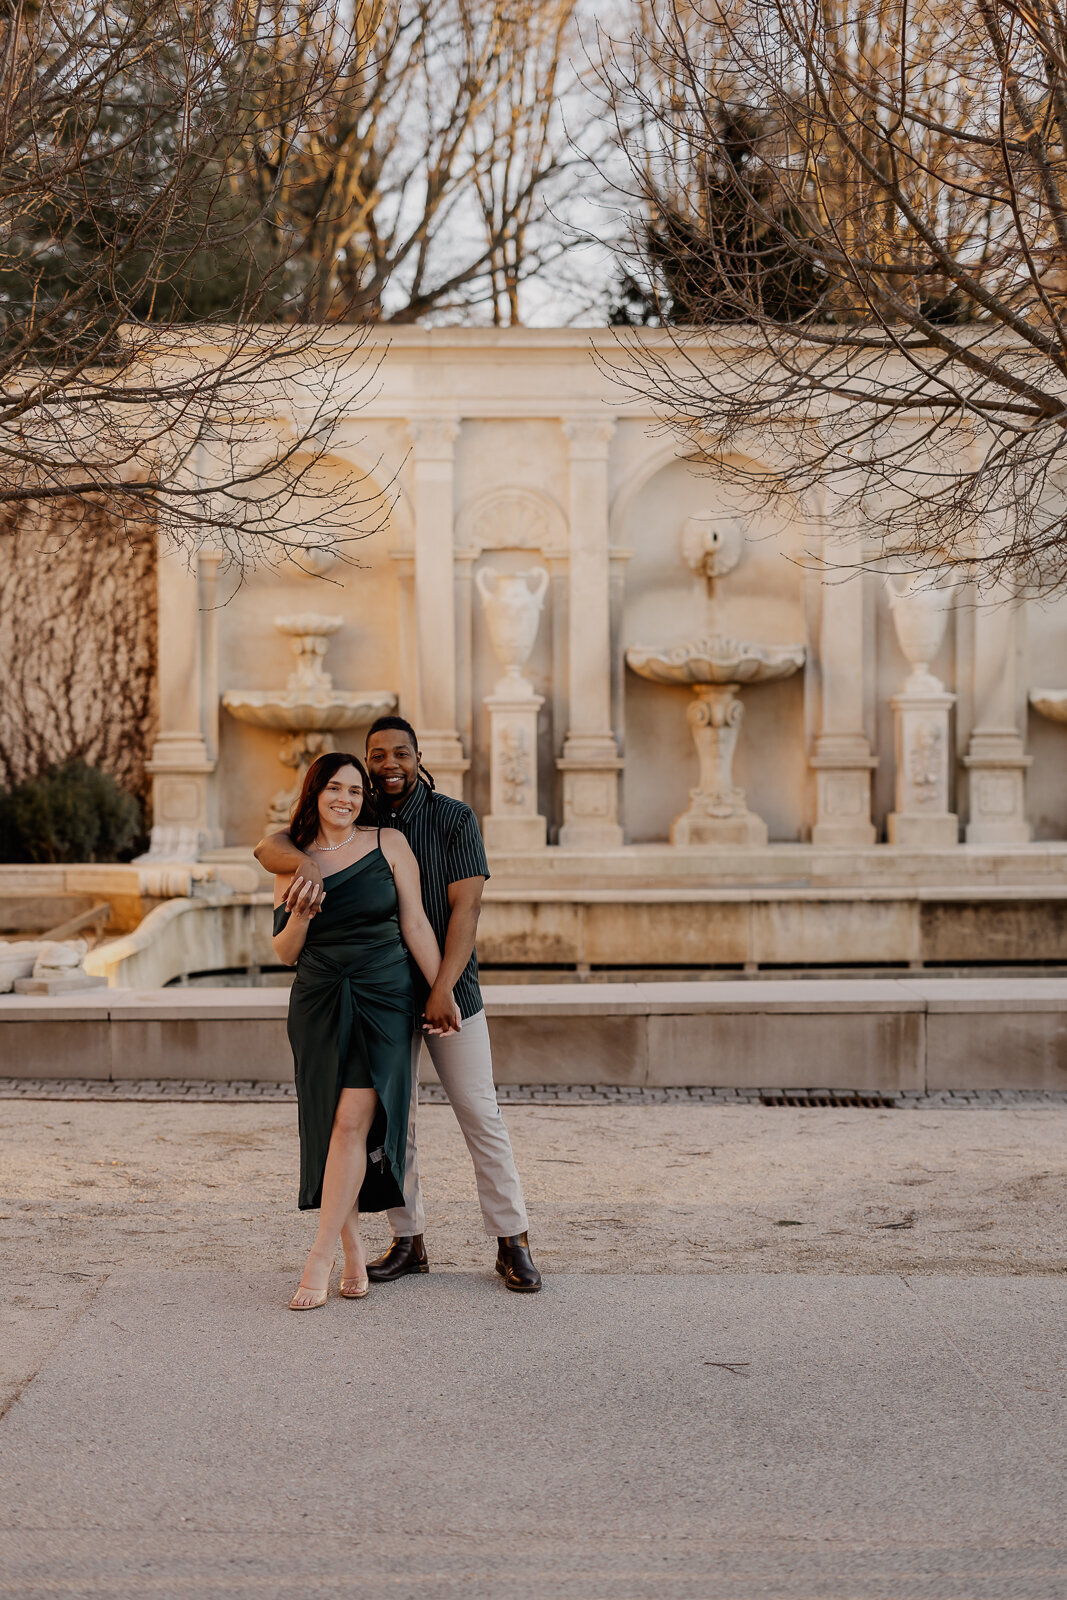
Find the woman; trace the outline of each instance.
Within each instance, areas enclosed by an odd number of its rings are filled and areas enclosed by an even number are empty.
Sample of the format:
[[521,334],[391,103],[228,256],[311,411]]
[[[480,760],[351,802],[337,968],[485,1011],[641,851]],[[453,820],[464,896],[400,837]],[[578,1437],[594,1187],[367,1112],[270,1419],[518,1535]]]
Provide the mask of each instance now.
[[274,947],[282,962],[297,968],[289,1006],[288,1033],[294,1054],[301,1151],[300,1209],[320,1208],[318,1231],[290,1309],[316,1309],[325,1303],[339,1234],[344,1252],[343,1298],[362,1298],[368,1291],[365,1254],[359,1231],[359,1210],[380,1210],[402,1203],[414,1016],[413,982],[408,950],[432,986],[440,964],[440,951],[422,906],[418,865],[399,831],[379,828],[369,777],[357,757],[339,752],[318,757],[307,771],[289,829],[292,837],[323,868],[324,890],[294,889],[290,878],[275,878]]

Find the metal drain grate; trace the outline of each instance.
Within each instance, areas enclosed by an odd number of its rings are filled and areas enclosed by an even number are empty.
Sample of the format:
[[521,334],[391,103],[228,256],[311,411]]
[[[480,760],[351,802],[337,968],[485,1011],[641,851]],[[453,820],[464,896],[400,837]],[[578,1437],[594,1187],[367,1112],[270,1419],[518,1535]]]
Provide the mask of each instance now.
[[760,1090],[759,1103],[767,1107],[859,1108],[885,1110],[897,1109],[900,1105],[897,1097],[889,1094],[844,1090]]

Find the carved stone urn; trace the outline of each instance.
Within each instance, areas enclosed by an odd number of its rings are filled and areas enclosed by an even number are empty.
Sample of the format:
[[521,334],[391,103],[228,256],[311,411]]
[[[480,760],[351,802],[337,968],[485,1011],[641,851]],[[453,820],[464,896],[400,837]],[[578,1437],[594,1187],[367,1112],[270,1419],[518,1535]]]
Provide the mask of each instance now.
[[537,781],[537,720],[543,701],[521,670],[533,650],[549,576],[543,567],[508,575],[488,566],[477,573],[476,584],[485,612],[494,653],[506,673],[484,702],[489,714],[491,756],[490,779],[491,795],[490,812],[482,821],[487,845],[494,850],[541,849],[547,842],[547,820],[538,810]]
[[889,843],[920,849],[952,848],[959,840],[958,817],[949,811],[951,738],[950,713],[956,698],[928,668],[941,646],[952,601],[952,591],[934,588],[926,574],[910,574],[902,589],[896,587],[890,574],[886,580],[893,623],[900,647],[912,670],[899,693],[889,701],[894,714],[896,768],[894,809],[886,820]]
[[910,574],[901,590],[895,586],[892,575],[887,575],[886,583],[895,630],[900,647],[912,670],[903,692],[943,692],[944,684],[929,671],[929,663],[935,658],[943,640],[948,616],[952,603],[951,591],[931,587],[929,579],[924,574]]
[[477,573],[476,584],[484,609],[494,653],[505,670],[505,676],[497,686],[497,693],[515,693],[523,684],[530,695],[534,689],[523,676],[521,670],[531,654],[536,638],[549,578],[546,568],[536,568],[513,574],[505,574],[487,566]]

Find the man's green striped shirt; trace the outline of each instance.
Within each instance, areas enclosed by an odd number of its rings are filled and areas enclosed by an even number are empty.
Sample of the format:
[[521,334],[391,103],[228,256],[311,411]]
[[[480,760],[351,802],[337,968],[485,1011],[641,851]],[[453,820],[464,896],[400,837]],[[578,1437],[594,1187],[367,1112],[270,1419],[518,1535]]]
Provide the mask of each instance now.
[[[421,780],[399,810],[392,810],[386,800],[384,822],[404,833],[419,865],[424,909],[443,953],[449,917],[448,886],[455,881],[479,876],[488,879],[490,875],[482,839],[474,812],[465,803],[432,791]],[[475,1015],[484,1007],[479,985],[476,951],[453,988],[454,996],[464,1020]]]

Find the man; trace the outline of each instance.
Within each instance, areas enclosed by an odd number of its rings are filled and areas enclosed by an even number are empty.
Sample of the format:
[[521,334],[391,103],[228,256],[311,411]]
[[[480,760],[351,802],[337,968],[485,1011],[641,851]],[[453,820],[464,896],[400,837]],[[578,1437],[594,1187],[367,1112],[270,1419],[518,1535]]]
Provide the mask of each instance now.
[[[366,763],[389,824],[403,831],[419,863],[424,907],[442,950],[442,967],[423,1008],[426,1023],[443,1031],[424,1039],[438,1075],[459,1122],[473,1160],[486,1232],[498,1240],[497,1270],[508,1289],[528,1294],[541,1288],[541,1278],[529,1251],[525,1205],[507,1130],[497,1104],[488,1031],[479,985],[475,940],[483,890],[489,871],[477,820],[468,805],[437,793],[422,764],[415,731],[402,717],[380,717],[367,736]],[[388,1251],[368,1266],[368,1276],[379,1283],[428,1270],[415,1127],[418,1045],[416,1039],[403,1208],[388,1212],[394,1240]],[[294,874],[314,902],[321,903],[322,877],[318,864],[299,851],[285,833],[270,836],[255,848],[256,859],[272,874]],[[456,1003],[463,1021],[459,1032],[453,1029]]]

